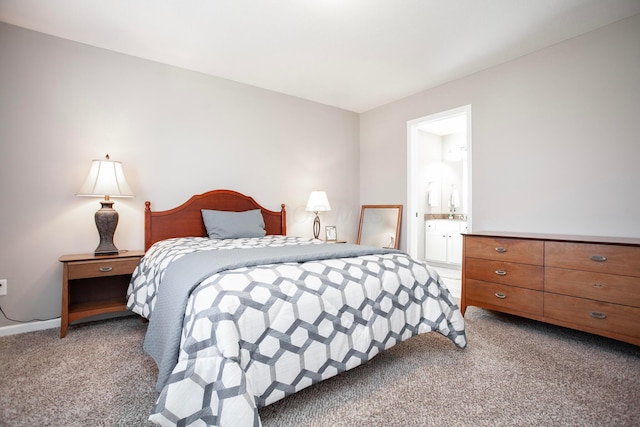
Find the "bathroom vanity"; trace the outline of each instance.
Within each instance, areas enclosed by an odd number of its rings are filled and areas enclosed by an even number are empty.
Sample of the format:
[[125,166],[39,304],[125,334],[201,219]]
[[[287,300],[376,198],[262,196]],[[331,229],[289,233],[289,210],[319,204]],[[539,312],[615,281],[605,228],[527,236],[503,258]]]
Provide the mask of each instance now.
[[462,262],[462,248],[463,242],[462,233],[467,232],[467,221],[459,219],[427,219],[425,222],[425,259],[430,262],[460,266]]

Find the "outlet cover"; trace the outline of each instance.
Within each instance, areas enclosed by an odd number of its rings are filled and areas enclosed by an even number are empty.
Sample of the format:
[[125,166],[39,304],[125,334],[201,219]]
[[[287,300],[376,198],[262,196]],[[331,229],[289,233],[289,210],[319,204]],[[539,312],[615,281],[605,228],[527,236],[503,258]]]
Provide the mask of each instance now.
[[7,287],[8,283],[7,279],[0,279],[0,296],[7,295]]

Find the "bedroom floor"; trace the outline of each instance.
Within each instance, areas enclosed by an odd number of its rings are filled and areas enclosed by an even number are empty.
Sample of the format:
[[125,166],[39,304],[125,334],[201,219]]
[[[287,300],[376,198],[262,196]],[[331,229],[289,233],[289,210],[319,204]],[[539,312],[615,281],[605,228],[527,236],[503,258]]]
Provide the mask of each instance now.
[[433,268],[438,272],[445,284],[448,288],[453,296],[459,300],[461,296],[461,269],[455,269],[432,265]]

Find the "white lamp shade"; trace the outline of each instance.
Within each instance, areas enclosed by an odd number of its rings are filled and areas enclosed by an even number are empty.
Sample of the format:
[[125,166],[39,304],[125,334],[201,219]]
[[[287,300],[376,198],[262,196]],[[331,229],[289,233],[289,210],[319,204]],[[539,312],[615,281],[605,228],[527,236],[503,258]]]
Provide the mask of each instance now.
[[109,160],[109,156],[104,160],[93,160],[92,165],[87,178],[77,194],[79,196],[90,196],[131,197],[135,196],[133,192],[126,181],[123,171],[121,162]]
[[331,209],[326,193],[323,191],[312,191],[309,197],[306,207],[306,211],[318,212],[323,211],[330,211]]

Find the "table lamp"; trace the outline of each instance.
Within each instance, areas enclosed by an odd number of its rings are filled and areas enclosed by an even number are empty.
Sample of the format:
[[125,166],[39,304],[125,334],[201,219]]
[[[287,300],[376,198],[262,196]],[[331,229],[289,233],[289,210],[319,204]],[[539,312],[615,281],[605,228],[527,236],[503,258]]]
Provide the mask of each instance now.
[[119,217],[118,213],[113,207],[114,202],[109,198],[114,197],[133,197],[134,195],[131,189],[127,183],[124,175],[121,162],[110,160],[108,153],[104,160],[93,160],[89,174],[76,196],[103,197],[105,198],[100,202],[102,207],[95,213],[95,221],[99,233],[100,239],[99,245],[94,252],[96,256],[118,254],[118,250],[113,242],[113,238]]
[[306,208],[305,210],[314,212],[315,216],[313,228],[314,236],[315,240],[319,238],[320,228],[320,222],[318,214],[321,211],[330,211],[331,209],[326,193],[323,191],[312,191],[309,197]]

